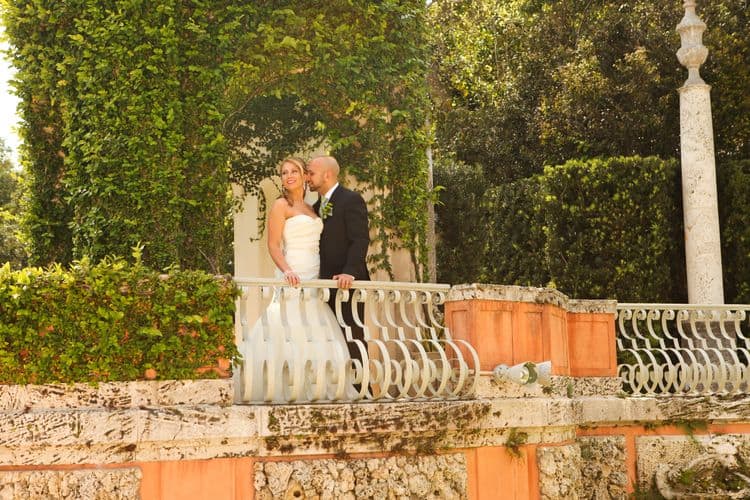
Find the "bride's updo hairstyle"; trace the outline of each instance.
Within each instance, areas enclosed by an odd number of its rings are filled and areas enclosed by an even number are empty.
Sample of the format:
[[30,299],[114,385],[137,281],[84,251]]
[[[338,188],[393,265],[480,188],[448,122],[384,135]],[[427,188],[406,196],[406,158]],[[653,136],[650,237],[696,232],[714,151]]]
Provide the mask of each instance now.
[[[304,184],[303,197],[306,192],[307,188],[306,182],[304,182],[304,178],[307,173],[307,166],[304,160],[297,157],[287,157],[279,164],[278,169],[278,175],[281,176],[282,171],[285,164],[290,164],[297,168],[303,179]],[[286,187],[282,185],[282,195],[291,207],[293,203]]]

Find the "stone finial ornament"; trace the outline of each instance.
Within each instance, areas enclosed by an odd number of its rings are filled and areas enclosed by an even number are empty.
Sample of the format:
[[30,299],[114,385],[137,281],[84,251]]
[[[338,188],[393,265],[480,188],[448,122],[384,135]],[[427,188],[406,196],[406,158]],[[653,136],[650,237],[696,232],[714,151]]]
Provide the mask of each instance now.
[[696,13],[696,0],[684,0],[685,15],[676,28],[681,38],[681,47],[677,52],[677,56],[680,63],[688,69],[688,78],[685,83],[685,85],[705,83],[699,73],[700,66],[706,61],[708,54],[708,49],[702,44],[702,35],[706,28],[706,24],[700,19]]

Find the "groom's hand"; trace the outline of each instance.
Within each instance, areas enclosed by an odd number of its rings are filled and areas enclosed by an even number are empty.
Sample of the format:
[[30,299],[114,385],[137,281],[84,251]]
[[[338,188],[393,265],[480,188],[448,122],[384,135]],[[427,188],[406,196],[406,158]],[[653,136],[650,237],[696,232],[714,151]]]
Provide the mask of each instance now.
[[344,289],[350,289],[355,278],[351,275],[347,274],[340,274],[333,276],[333,279],[337,281],[339,288]]

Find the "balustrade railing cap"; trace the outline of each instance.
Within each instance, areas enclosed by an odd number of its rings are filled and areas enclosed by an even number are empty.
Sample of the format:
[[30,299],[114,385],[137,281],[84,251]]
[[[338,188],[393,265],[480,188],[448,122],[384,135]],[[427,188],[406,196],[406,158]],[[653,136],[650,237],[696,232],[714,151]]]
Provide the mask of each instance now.
[[575,313],[616,313],[618,304],[617,300],[605,299],[569,299],[567,311]]
[[[431,283],[402,282],[359,280],[355,280],[352,285],[352,289],[379,290],[403,290],[429,292],[439,292],[444,293],[448,291],[451,286],[447,284]],[[240,277],[234,277],[235,283],[240,286],[289,286],[285,280],[274,278]],[[312,280],[304,280],[300,281],[300,287],[323,288],[337,288],[337,281],[330,279],[316,279]]]
[[513,285],[476,284],[465,284],[453,286],[448,294],[447,301],[478,300],[489,300],[543,304],[548,304],[567,309],[570,300],[564,293],[552,288],[525,287]]

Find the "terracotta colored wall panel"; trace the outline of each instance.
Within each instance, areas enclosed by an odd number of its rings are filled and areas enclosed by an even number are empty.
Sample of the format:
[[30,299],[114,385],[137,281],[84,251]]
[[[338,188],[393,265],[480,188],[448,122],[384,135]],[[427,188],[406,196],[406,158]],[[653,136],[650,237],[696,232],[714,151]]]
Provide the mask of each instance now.
[[561,308],[545,304],[543,314],[543,321],[544,343],[542,358],[534,361],[552,361],[552,374],[557,375],[570,375],[569,362],[569,356],[567,314]]
[[466,301],[447,302],[445,311],[446,323],[454,338],[466,340],[477,349],[480,360],[481,370],[492,370],[496,365],[501,363],[510,364],[513,360],[513,341],[512,334],[514,326],[511,303],[495,301],[474,300]]
[[577,313],[568,313],[568,342],[570,353],[570,375],[575,376],[616,376],[617,367],[614,322],[613,314]]
[[141,500],[250,500],[254,499],[253,474],[253,458],[238,458],[236,459],[222,459],[160,462],[150,462],[138,464],[142,468]]
[[513,363],[542,360],[543,355],[542,314],[542,307],[533,304],[516,303],[514,309],[513,354]]
[[614,313],[578,312],[572,313],[557,304],[546,304],[497,300],[472,299],[446,302],[446,322],[455,338],[467,340],[477,350],[482,370],[491,370],[500,363],[511,365],[528,361],[552,361],[552,374],[557,375],[586,376],[616,376],[616,356]]
[[477,331],[474,336],[477,341],[474,346],[481,345],[479,352],[481,368],[487,370],[491,370],[498,364],[511,362],[513,354],[513,320],[511,311],[504,307],[498,307],[502,303],[489,303],[481,305],[478,312]]
[[471,336],[473,333],[473,328],[470,328],[470,315],[469,308],[450,308],[446,307],[446,321],[453,337],[456,338],[460,338],[471,342]]
[[[478,500],[493,500],[497,499],[518,500],[525,500],[538,498],[538,489],[530,488],[530,470],[528,458],[536,456],[524,446],[519,449],[521,457],[513,457],[504,447],[489,447],[477,449],[475,461],[475,479],[470,478],[473,471],[469,470],[470,498]],[[476,496],[472,496],[472,484],[476,485]],[[474,461],[467,461],[468,465]]]

